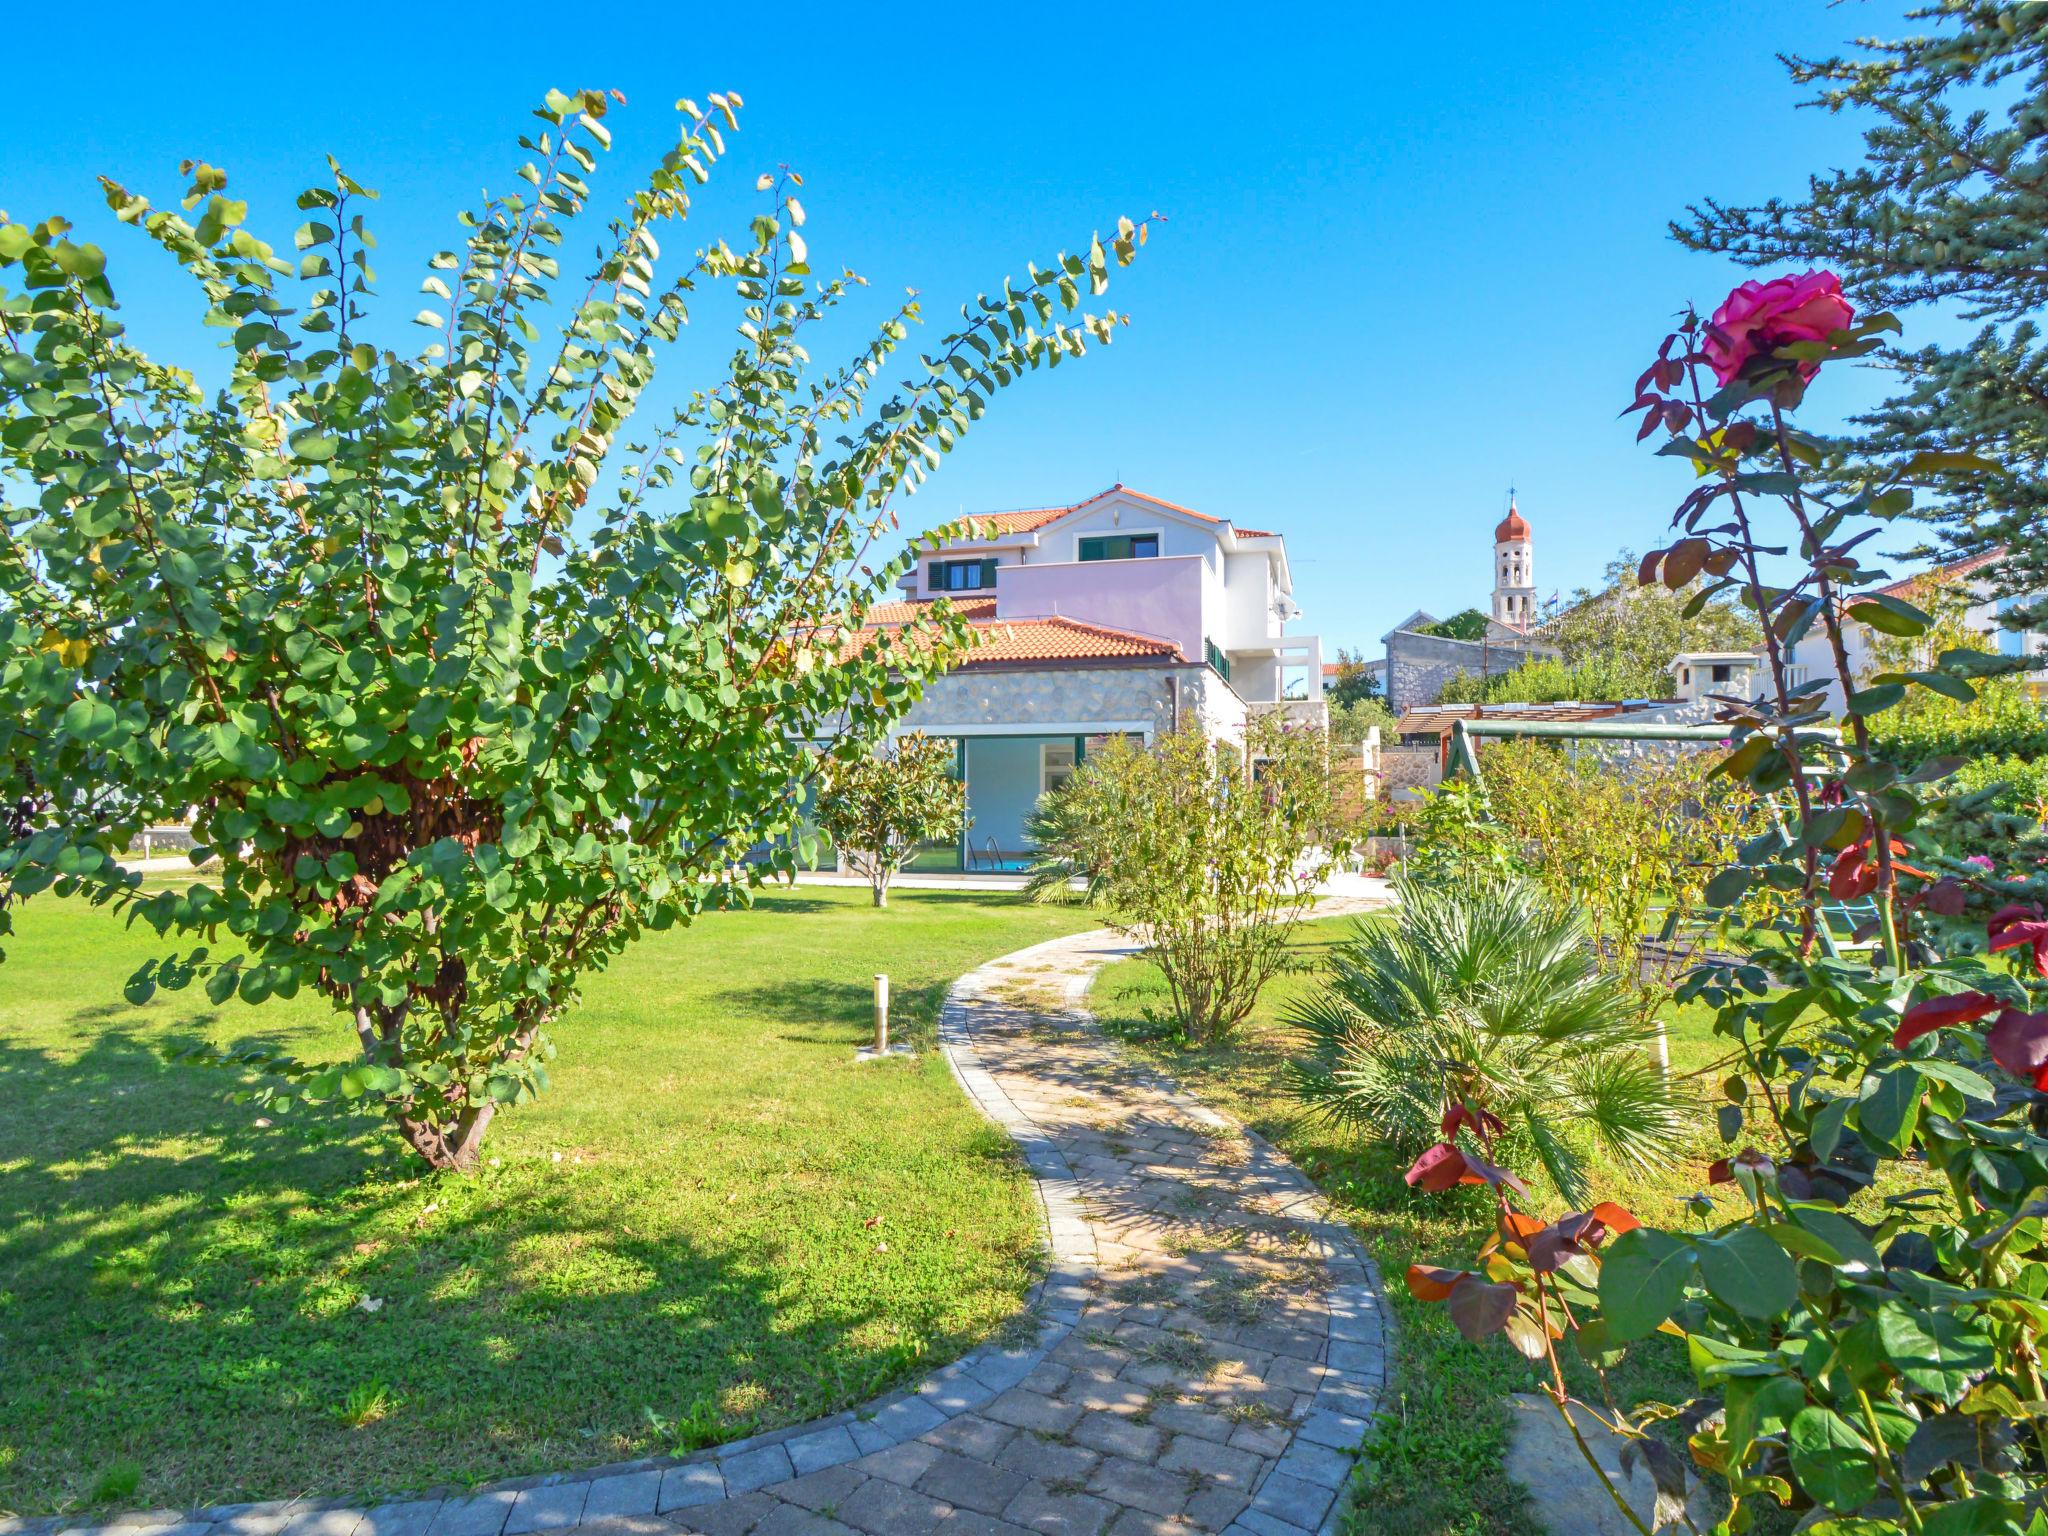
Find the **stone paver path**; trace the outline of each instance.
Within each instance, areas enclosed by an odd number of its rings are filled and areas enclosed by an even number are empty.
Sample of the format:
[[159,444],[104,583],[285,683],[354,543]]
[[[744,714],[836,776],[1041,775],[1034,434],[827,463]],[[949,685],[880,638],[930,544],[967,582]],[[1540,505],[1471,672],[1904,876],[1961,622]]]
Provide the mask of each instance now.
[[862,1409],[673,1461],[656,1461],[504,1484],[472,1495],[363,1508],[295,1503],[126,1516],[113,1536],[511,1536],[577,1530],[588,1536],[958,1536],[1160,1536],[1165,1533],[1295,1536],[1334,1529],[1356,1448],[1385,1389],[1390,1323],[1372,1266],[1344,1225],[1329,1220],[1311,1183],[1275,1150],[1157,1077],[1125,1063],[1089,1023],[1079,1003],[1097,968],[1131,950],[1111,935],[1096,932],[1052,941],[988,963],[956,983],[941,1016],[941,1043],[966,1092],[1018,1142],[1044,1205],[1051,1262],[1019,1338],[990,1346]]

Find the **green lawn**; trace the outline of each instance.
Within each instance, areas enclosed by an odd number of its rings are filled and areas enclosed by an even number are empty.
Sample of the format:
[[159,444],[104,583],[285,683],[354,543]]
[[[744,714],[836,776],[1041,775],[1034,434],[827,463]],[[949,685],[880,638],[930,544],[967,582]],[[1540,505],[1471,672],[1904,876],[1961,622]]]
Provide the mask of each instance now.
[[[1288,1092],[1288,1065],[1299,1043],[1281,1021],[1291,1000],[1313,988],[1316,958],[1353,929],[1355,919],[1303,923],[1295,938],[1300,967],[1269,986],[1252,1018],[1229,1046],[1187,1051],[1159,1037],[1167,1011],[1164,981],[1148,960],[1121,961],[1097,978],[1090,1003],[1107,1028],[1213,1104],[1244,1121],[1284,1150],[1319,1184],[1364,1238],[1382,1269],[1400,1325],[1397,1376],[1388,1415],[1374,1443],[1352,1531],[1373,1536],[1532,1536],[1540,1529],[1525,1512],[1523,1495],[1502,1471],[1507,1427],[1503,1396],[1536,1385],[1530,1365],[1500,1340],[1476,1349],[1455,1333],[1443,1307],[1409,1299],[1401,1277],[1413,1261],[1466,1266],[1493,1226],[1489,1197],[1477,1189],[1435,1197],[1413,1193],[1400,1179],[1405,1162],[1364,1134],[1305,1113]],[[1679,1201],[1705,1182],[1705,1166],[1722,1152],[1705,1105],[1683,1164],[1657,1177],[1605,1172],[1598,1187],[1653,1223],[1688,1227]],[[1672,1342],[1658,1338],[1636,1347],[1612,1380],[1627,1400],[1688,1395],[1689,1376]],[[1694,1073],[1722,1056],[1707,1012],[1694,1008],[1669,1019],[1671,1062],[1676,1073]],[[1721,1075],[1717,1070],[1694,1083],[1713,1093]]]
[[982,895],[902,891],[878,914],[865,890],[809,888],[648,939],[590,985],[587,1003],[560,1029],[553,1092],[497,1121],[478,1178],[423,1178],[376,1123],[359,1118],[322,1143],[261,1122],[221,1072],[162,1062],[160,1047],[189,1038],[268,1041],[339,1058],[350,1037],[306,992],[291,1003],[210,1008],[196,990],[129,1007],[120,984],[153,943],[106,913],[42,897],[21,910],[0,979],[0,1511],[39,1513],[100,1501],[160,1506],[294,1495],[369,1494],[572,1467],[668,1450],[837,1410],[960,1352],[1016,1314],[1035,1259],[1034,1204],[1007,1142],[964,1103],[938,1057],[856,1068],[851,1049],[867,1029],[872,972],[892,974],[898,1028],[928,1047],[944,984],[985,958],[1089,924],[1084,915]]

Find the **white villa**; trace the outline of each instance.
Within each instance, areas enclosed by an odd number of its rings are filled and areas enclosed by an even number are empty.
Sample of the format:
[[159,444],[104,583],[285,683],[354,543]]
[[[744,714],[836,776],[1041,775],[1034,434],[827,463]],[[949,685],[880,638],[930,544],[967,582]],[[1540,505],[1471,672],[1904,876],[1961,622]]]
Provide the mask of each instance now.
[[1284,539],[1119,486],[1074,504],[973,516],[973,534],[925,555],[902,583],[904,599],[869,611],[869,628],[899,626],[936,597],[949,597],[976,629],[979,643],[956,668],[932,683],[896,730],[956,740],[971,826],[961,848],[929,851],[919,868],[1018,869],[1030,851],[1023,824],[1040,796],[1084,761],[1091,743],[1125,733],[1145,740],[1192,723],[1221,741],[1239,739],[1248,716],[1270,711],[1318,728],[1327,724],[1320,640],[1286,631],[1297,617]]

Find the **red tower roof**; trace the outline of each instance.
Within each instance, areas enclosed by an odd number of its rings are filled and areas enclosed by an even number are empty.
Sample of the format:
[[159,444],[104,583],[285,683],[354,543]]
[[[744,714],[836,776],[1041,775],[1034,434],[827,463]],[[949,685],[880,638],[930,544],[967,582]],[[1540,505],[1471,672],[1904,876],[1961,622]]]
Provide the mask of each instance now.
[[1525,541],[1531,537],[1531,528],[1512,501],[1507,516],[1497,525],[1495,533],[1496,542]]

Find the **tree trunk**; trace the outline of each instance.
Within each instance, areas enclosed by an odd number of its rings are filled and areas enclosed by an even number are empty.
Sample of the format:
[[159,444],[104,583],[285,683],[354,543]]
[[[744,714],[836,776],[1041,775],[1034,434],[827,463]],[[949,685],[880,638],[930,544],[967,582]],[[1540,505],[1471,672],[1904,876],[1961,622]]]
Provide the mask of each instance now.
[[872,898],[873,905],[878,908],[885,908],[887,904],[888,877],[879,873],[871,880]]
[[452,1124],[430,1122],[399,1112],[394,1112],[394,1121],[402,1137],[436,1171],[469,1174],[477,1167],[485,1134],[497,1108],[495,1101],[465,1109]]

